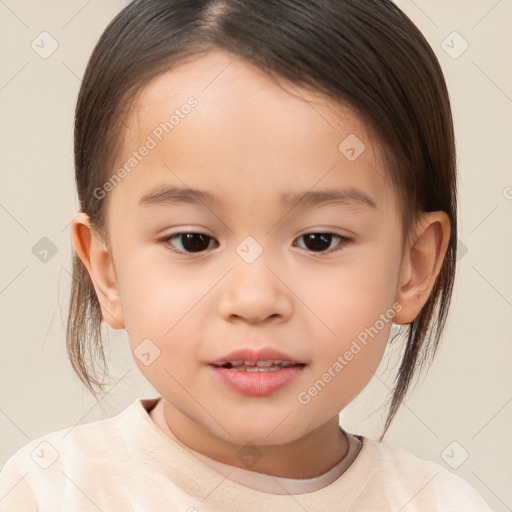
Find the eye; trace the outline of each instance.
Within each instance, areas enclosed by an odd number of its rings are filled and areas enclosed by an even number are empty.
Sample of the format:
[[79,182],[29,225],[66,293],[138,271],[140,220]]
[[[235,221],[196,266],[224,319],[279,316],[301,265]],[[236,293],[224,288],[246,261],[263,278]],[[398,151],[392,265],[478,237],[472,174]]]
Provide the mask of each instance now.
[[213,241],[213,238],[205,234],[192,232],[189,233],[185,232],[174,234],[162,240],[165,244],[173,245],[171,241],[175,239],[181,240],[181,245],[182,247],[178,249],[178,252],[192,253],[201,252],[209,248],[208,240]]
[[337,248],[326,250],[324,250],[330,246],[334,239],[338,239],[340,242],[336,245],[340,246],[347,245],[351,240],[346,237],[332,233],[324,233],[319,232],[315,233],[309,233],[301,236],[296,240],[304,239],[306,248],[314,252],[329,253],[334,252]]
[[[180,232],[164,238],[162,242],[168,246],[176,247],[173,241],[178,239],[180,247],[170,249],[177,252],[190,253],[199,253],[211,248],[210,242],[215,240],[206,234],[194,232]],[[338,246],[346,245],[351,242],[351,239],[337,234],[325,232],[325,233],[317,232],[319,233],[310,233],[300,236],[297,240],[305,239],[305,249],[313,252],[324,253],[328,253],[333,252],[338,249],[329,249],[329,247],[335,239],[339,240]]]

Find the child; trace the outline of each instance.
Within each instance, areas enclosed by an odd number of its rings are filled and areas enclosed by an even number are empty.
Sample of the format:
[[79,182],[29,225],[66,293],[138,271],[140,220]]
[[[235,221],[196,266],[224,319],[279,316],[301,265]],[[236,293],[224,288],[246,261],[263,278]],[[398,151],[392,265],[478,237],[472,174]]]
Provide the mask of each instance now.
[[414,376],[434,353],[444,325],[454,280],[456,248],[456,190],[454,137],[449,99],[441,69],[433,51],[414,25],[390,0],[134,0],[110,23],[96,46],[84,76],[76,108],[75,161],[80,211],[73,221],[74,262],[67,345],[74,370],[93,393],[103,389],[94,367],[99,358],[105,364],[100,331],[102,319],[113,329],[126,329],[136,364],[161,397],[138,400],[115,417],[52,433],[29,443],[7,460],[0,478],[0,511],[325,511],[489,511],[487,504],[469,484],[440,466],[384,442],[349,433],[339,426],[339,412],[363,390],[379,365],[393,325],[402,326],[405,347],[384,431],[388,428]]

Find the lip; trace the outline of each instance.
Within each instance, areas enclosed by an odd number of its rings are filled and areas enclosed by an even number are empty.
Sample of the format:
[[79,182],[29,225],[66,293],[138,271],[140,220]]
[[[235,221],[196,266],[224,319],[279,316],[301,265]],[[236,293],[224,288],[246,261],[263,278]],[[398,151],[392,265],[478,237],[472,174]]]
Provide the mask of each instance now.
[[[251,396],[266,396],[275,393],[289,384],[300,376],[306,367],[305,363],[270,347],[260,349],[242,348],[232,352],[221,358],[209,363],[209,367],[217,380],[239,394]],[[220,367],[225,363],[240,360],[256,362],[261,361],[277,360],[289,362],[292,366],[273,371],[256,371],[252,372],[230,368]]]
[[212,366],[208,367],[213,371],[214,376],[223,384],[227,386],[232,390],[240,394],[250,396],[266,396],[275,393],[289,384],[300,376],[304,370],[305,366],[298,365],[273,371],[263,372],[257,371],[251,372]]

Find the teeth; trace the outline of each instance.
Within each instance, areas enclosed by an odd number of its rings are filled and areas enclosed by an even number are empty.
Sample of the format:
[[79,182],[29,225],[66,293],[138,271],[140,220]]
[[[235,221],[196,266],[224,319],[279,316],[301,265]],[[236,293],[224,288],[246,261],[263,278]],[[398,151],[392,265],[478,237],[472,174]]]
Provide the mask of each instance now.
[[281,369],[283,368],[279,366],[267,367],[263,367],[253,366],[251,367],[245,367],[237,368],[235,369],[239,371],[256,372],[261,372],[276,371]]
[[276,371],[280,369],[286,368],[294,365],[295,364],[288,361],[277,360],[257,361],[250,361],[238,360],[236,361],[230,361],[225,363],[221,365],[221,367],[228,368],[232,368],[241,371]]
[[268,367],[278,363],[273,361],[274,360],[270,360],[268,361],[260,361],[256,362],[256,365],[259,367]]

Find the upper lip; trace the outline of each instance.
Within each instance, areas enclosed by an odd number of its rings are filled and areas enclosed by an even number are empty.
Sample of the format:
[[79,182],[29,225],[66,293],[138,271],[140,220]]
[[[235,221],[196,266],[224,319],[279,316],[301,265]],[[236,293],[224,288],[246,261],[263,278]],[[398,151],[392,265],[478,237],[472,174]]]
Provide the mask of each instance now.
[[212,365],[221,365],[230,362],[243,360],[244,361],[253,361],[253,362],[274,360],[285,361],[294,364],[306,364],[271,347],[266,347],[257,350],[249,348],[242,348],[232,352],[221,358],[211,362]]

